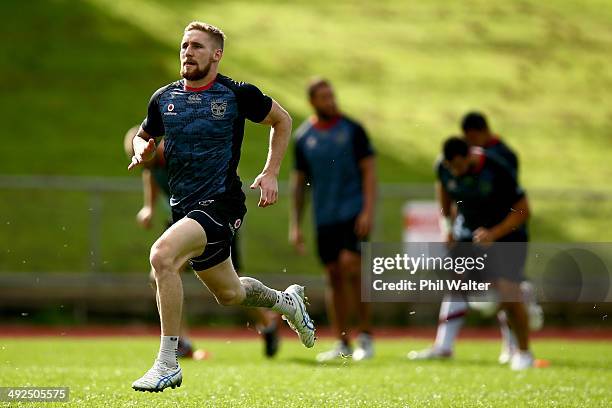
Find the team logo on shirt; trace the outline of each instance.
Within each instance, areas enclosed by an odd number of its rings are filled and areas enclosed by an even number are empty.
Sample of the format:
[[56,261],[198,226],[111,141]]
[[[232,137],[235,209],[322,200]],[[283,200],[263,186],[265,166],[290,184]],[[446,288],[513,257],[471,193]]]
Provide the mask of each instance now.
[[211,102],[211,109],[212,115],[214,119],[222,119],[224,116],[226,111],[227,105],[227,101],[225,100],[214,100],[212,101]]
[[174,112],[173,112],[175,107],[174,104],[171,103],[167,105],[167,110],[165,113],[164,111],[164,115],[175,115],[178,113]]
[[312,149],[316,146],[317,142],[316,138],[313,136],[306,138],[306,144],[307,148]]

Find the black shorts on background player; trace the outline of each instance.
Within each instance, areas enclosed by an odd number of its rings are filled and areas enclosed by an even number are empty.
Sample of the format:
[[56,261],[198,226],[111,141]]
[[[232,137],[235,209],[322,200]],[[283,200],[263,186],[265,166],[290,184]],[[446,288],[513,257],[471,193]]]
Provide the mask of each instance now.
[[339,255],[342,250],[348,250],[355,253],[361,253],[361,242],[368,239],[361,239],[357,237],[354,230],[356,218],[336,224],[321,226],[317,228],[317,247],[319,256],[324,265],[338,260]]

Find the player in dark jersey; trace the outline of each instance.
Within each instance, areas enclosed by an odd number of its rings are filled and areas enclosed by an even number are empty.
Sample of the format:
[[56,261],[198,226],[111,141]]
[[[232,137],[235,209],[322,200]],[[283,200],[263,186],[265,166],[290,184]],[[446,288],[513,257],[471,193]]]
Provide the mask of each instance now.
[[168,170],[173,223],[151,247],[150,260],[155,276],[161,328],[160,350],[152,368],[132,385],[135,390],[157,392],[166,388],[181,386],[182,372],[176,356],[182,309],[183,293],[179,270],[188,260],[199,278],[212,293],[220,304],[268,308],[281,313],[306,347],[314,346],[314,326],[306,311],[303,286],[291,285],[284,292],[271,289],[251,277],[238,277],[230,259],[230,243],[246,212],[245,198],[237,172],[244,129],[245,119],[271,126],[268,156],[263,171],[249,187],[261,190],[259,208],[275,204],[278,194],[278,174],[291,132],[291,117],[280,105],[251,84],[235,81],[217,72],[223,53],[225,35],[218,28],[202,22],[192,22],[185,29],[180,45],[180,63],[182,79],[158,89],[150,99],[147,115],[133,141],[134,155],[128,170],[154,158],[156,147],[155,138],[164,137],[164,154]]
[[515,176],[518,176],[519,168],[519,162],[516,154],[500,137],[490,130],[486,117],[481,112],[470,112],[463,116],[461,123],[461,127],[464,137],[470,146],[477,146],[485,149],[488,154],[494,155],[506,165],[512,171]]
[[[518,182],[519,172],[519,161],[516,154],[500,137],[491,130],[486,117],[481,112],[473,111],[465,114],[461,122],[461,129],[466,140],[470,146],[477,146],[483,148],[489,154],[494,156],[506,165],[512,171]],[[542,308],[536,301],[533,287],[530,282],[527,280],[521,283],[521,287],[527,308],[529,317],[529,326],[530,330],[538,330],[542,327],[544,318]],[[499,358],[499,362],[504,364],[509,362],[514,351],[517,350],[517,343],[508,325],[507,318],[505,311],[501,310],[497,314],[502,337],[502,349]]]
[[[307,183],[312,186],[314,212],[316,224],[318,253],[327,273],[329,286],[328,307],[330,318],[339,341],[334,349],[317,355],[317,361],[324,361],[352,354],[353,359],[360,360],[372,357],[374,352],[371,332],[369,304],[361,302],[360,259],[360,243],[367,239],[373,224],[376,183],[374,152],[363,127],[358,123],[341,114],[337,106],[332,87],[327,80],[317,79],[311,82],[308,88],[308,97],[316,115],[305,121],[296,132],[295,151],[295,168],[292,178],[293,205],[290,220],[290,242],[302,253],[304,246],[300,224],[304,205],[304,197]],[[357,338],[357,348],[352,351],[347,323],[350,311],[358,314],[360,333]]]
[[[411,359],[424,359],[447,358],[452,356],[455,341],[470,306],[477,308],[489,315],[495,312],[491,304],[480,302],[470,302],[461,294],[452,293],[445,296],[440,308],[439,320],[435,342],[433,347],[418,352],[414,351],[408,354]],[[461,128],[465,139],[469,145],[483,148],[489,156],[493,156],[507,167],[516,178],[518,174],[518,159],[513,150],[491,131],[484,115],[478,112],[468,112],[461,121]],[[508,325],[505,311],[500,310],[497,314],[502,336],[502,350],[499,357],[499,362],[503,364],[509,363],[512,355],[518,348],[516,340]],[[529,325],[531,330],[538,330],[542,326],[543,316],[541,307],[536,303],[531,284],[527,281],[520,284],[529,313]],[[445,238],[449,242],[454,241],[452,225],[458,213],[455,203],[444,201],[446,197],[438,194],[443,215],[441,225]],[[435,167],[437,175],[444,171],[443,158],[438,158]]]
[[[457,215],[453,231],[453,240],[461,242],[489,243],[494,242],[526,242],[528,238],[526,224],[529,214],[529,208],[526,195],[517,182],[512,170],[497,155],[486,153],[479,147],[470,148],[465,140],[453,136],[444,143],[443,160],[438,167],[438,175],[437,192],[441,202],[443,211],[447,214],[452,202],[456,203]],[[510,363],[513,370],[525,369],[532,366],[534,360],[528,348],[528,320],[524,302],[509,301],[509,299],[518,299],[522,297],[520,285],[524,280],[523,271],[526,247],[522,245],[519,257],[503,260],[512,267],[497,268],[492,271],[498,274],[490,277],[502,295],[501,308],[507,312],[519,348],[512,356]]]
[[[155,211],[158,198],[162,197],[163,204],[170,210],[170,191],[168,183],[168,173],[163,153],[164,141],[162,140],[157,146],[155,158],[143,164],[142,178],[144,197],[144,202],[136,217],[139,224],[144,228],[150,228]],[[266,356],[271,357],[275,356],[278,350],[279,340],[277,323],[274,314],[258,308],[251,308],[250,314],[255,322],[257,330],[261,334],[264,341],[264,352]],[[181,323],[181,332],[178,342],[177,357],[182,358],[201,358],[208,355],[207,351],[201,350],[194,354],[194,346],[188,335],[188,324],[184,313]],[[238,230],[231,244],[231,260],[237,273],[240,274],[241,268],[238,241]],[[129,158],[133,157],[133,140],[139,130],[139,126],[130,128],[124,137],[124,148]],[[150,272],[150,280],[152,288],[156,293],[156,286],[153,268]],[[171,218],[167,223],[168,228],[172,223]],[[187,268],[183,267],[182,272]]]

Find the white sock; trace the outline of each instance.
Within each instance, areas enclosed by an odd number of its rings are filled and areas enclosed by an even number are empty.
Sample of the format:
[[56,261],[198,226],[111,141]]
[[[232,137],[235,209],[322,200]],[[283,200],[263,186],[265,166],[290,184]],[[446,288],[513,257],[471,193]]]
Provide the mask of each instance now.
[[285,315],[291,315],[295,313],[296,306],[294,300],[289,295],[285,293],[280,291],[275,290],[277,297],[275,304],[271,308],[272,310]]
[[502,347],[507,349],[511,352],[518,350],[518,344],[516,338],[511,330],[508,325],[507,321],[507,317],[505,311],[498,311],[497,317],[500,325],[500,329],[502,340]]
[[445,351],[453,351],[455,341],[464,321],[464,316],[468,309],[468,305],[463,297],[455,295],[446,295],[440,308],[440,318],[436,334],[435,347]]
[[178,365],[177,353],[179,336],[163,336],[162,334],[161,338],[160,347],[157,359],[165,364],[170,367],[177,367]]

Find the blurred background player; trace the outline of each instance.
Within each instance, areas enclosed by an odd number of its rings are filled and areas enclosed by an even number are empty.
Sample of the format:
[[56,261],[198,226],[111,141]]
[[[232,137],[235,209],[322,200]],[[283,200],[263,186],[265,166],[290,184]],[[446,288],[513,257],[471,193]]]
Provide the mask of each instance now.
[[[324,79],[316,78],[311,81],[307,88],[308,97],[315,114],[303,123],[296,132],[295,153],[295,169],[291,177],[292,204],[290,220],[289,239],[300,253],[304,253],[304,242],[301,225],[307,183],[313,187],[313,204],[317,235],[318,254],[325,267],[329,289],[327,293],[328,314],[336,336],[339,340],[334,348],[317,356],[318,362],[351,355],[356,360],[371,358],[374,353],[370,322],[370,308],[368,304],[361,302],[361,286],[360,273],[361,265],[360,242],[367,240],[372,229],[376,191],[376,181],[374,152],[365,131],[361,125],[343,115],[339,110],[331,83]],[[356,312],[358,319],[357,347],[353,352],[350,341],[348,322],[351,312]]]
[[[441,305],[439,322],[434,346],[419,352],[411,352],[408,356],[412,359],[424,359],[447,358],[452,357],[455,341],[464,322],[469,306],[485,311],[489,305],[470,302],[464,297],[459,294],[450,294],[445,296]],[[465,139],[469,145],[484,148],[488,155],[493,155],[507,166],[518,180],[518,169],[519,165],[517,156],[512,149],[503,142],[500,137],[491,131],[485,116],[479,112],[468,112],[461,121],[461,128]],[[509,328],[505,311],[499,310],[496,315],[500,326],[502,341],[501,352],[499,356],[499,363],[504,364],[510,362],[511,356],[518,348],[516,339]],[[529,326],[531,330],[537,330],[541,328],[543,323],[543,315],[541,307],[536,303],[532,285],[527,281],[521,282],[521,287],[529,315]],[[449,203],[443,201],[442,196],[438,195],[443,214],[442,228],[447,242],[453,242],[452,225],[457,215],[456,203],[450,203],[450,208],[445,208]],[[440,171],[439,167],[443,165],[440,158],[435,167]]]
[[[164,205],[168,210],[167,228],[172,224],[170,216],[170,194],[168,182],[168,173],[164,157],[164,143],[163,138],[158,145],[155,157],[151,161],[143,163],[142,175],[143,191],[143,206],[137,214],[137,221],[142,227],[147,229],[151,227],[158,198],[162,195]],[[278,315],[260,308],[253,308],[248,311],[264,341],[264,352],[266,356],[272,357],[277,353],[279,344],[278,327],[277,319]],[[177,353],[178,358],[194,357],[194,349],[192,341],[188,338],[188,324],[184,313],[183,315]],[[140,126],[135,126],[128,130],[124,139],[124,150],[130,159],[133,155],[133,140]],[[235,234],[231,249],[231,259],[237,273],[241,271],[241,266],[238,241],[238,234]],[[149,276],[152,288],[156,293],[155,281],[152,268]],[[203,352],[196,355],[205,356],[209,353]],[[186,264],[183,271],[187,268]]]
[[[450,137],[443,145],[443,160],[438,168],[437,194],[442,204],[442,211],[445,216],[450,216],[451,202],[456,204],[457,215],[450,240],[460,242],[473,242],[479,244],[489,244],[495,242],[505,242],[526,243],[527,239],[526,223],[529,216],[529,207],[526,195],[517,182],[512,170],[502,161],[478,147],[470,148],[465,140],[457,137]],[[534,360],[528,346],[528,318],[524,302],[515,301],[522,298],[520,283],[524,281],[523,270],[526,254],[526,245],[523,245],[519,255],[506,260],[510,267],[496,268],[489,272],[499,294],[501,308],[506,311],[517,345],[517,350],[512,354],[510,363],[513,370],[521,370],[533,366]],[[453,324],[453,314],[464,316],[467,306],[459,311],[453,310],[460,296],[456,296],[444,305],[442,311],[447,317],[443,330],[453,327],[457,332],[460,325]],[[444,350],[442,345],[434,346],[451,355],[452,343],[449,349]]]

